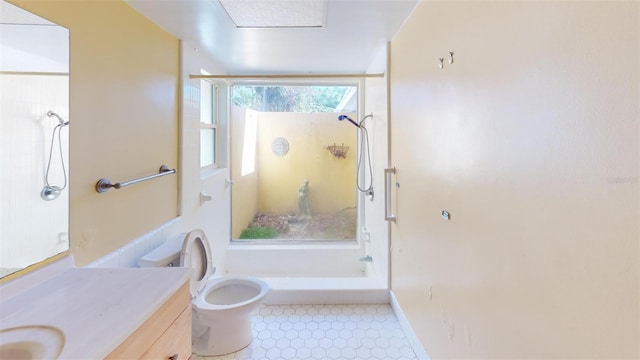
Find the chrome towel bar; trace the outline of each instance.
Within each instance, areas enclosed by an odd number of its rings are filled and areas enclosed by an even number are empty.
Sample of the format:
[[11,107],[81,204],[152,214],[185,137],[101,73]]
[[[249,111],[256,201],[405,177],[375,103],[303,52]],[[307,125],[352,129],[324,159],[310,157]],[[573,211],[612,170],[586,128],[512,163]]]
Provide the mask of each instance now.
[[166,165],[162,165],[159,169],[158,174],[155,174],[140,178],[122,182],[111,184],[110,180],[105,178],[100,179],[96,184],[95,188],[98,193],[102,193],[107,191],[111,188],[119,189],[130,185],[149,180],[157,178],[163,176],[176,173],[176,169],[169,169]]

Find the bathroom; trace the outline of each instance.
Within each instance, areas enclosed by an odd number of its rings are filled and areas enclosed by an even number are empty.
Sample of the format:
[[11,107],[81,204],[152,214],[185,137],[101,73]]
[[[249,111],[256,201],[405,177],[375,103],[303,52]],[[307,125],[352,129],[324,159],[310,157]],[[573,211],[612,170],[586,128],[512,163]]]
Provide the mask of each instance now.
[[[396,165],[398,226],[392,225],[392,249],[379,248],[373,259],[385,259],[390,252],[390,264],[378,263],[381,282],[363,285],[374,294],[391,287],[422,345],[434,357],[600,357],[638,358],[638,237],[638,3],[592,4],[431,3],[422,1],[391,43],[391,85],[392,159],[375,169]],[[227,72],[186,40],[182,42],[122,2],[82,2],[10,1],[70,29],[69,125],[69,250],[77,266],[135,266],[136,259],[173,234],[201,227],[212,242],[214,262],[219,270],[243,263],[242,254],[226,252],[230,230],[229,218],[229,172],[223,167],[202,176],[199,171],[199,111],[190,107],[192,94],[184,90],[189,74]],[[365,80],[363,114],[372,113],[382,123],[387,122],[387,83],[381,79]],[[148,175],[164,163],[178,173],[121,190],[96,193],[95,184],[101,177],[117,181]],[[387,49],[379,49],[366,72],[385,72]],[[376,204],[383,202],[384,174],[376,174]],[[305,266],[322,269],[326,258],[318,257],[319,266],[309,265],[303,253],[293,258]],[[325,303],[345,293],[327,287]],[[220,103],[226,103],[226,84],[219,83]],[[299,303],[308,302],[311,295],[299,291]],[[370,302],[393,301],[386,290],[386,299],[370,298]],[[214,200],[201,203],[200,192]],[[384,205],[372,212],[384,217]],[[429,41],[421,39],[423,33],[435,34]],[[282,287],[300,288],[293,280]],[[448,62],[449,51],[455,51],[453,64]],[[443,219],[441,211],[448,210],[451,219]],[[220,119],[228,118],[221,108]]]

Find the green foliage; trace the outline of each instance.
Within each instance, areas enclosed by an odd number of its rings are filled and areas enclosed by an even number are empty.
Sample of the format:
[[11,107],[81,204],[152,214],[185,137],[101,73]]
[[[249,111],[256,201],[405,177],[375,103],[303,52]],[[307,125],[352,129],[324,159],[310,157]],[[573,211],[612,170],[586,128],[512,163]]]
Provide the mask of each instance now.
[[345,94],[352,86],[234,86],[232,98],[235,105],[246,107],[257,111],[270,112],[333,112],[339,104]]
[[277,229],[273,227],[250,227],[245,229],[241,232],[240,239],[273,239],[278,237],[279,233]]

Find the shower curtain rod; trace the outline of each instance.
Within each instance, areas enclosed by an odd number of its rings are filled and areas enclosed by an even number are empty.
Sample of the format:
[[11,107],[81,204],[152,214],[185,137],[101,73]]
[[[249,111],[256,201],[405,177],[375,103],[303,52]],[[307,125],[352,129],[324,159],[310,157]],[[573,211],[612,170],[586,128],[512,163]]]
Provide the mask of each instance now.
[[263,74],[241,75],[198,75],[190,74],[189,79],[327,79],[350,78],[379,78],[384,77],[384,73],[376,73],[372,74]]

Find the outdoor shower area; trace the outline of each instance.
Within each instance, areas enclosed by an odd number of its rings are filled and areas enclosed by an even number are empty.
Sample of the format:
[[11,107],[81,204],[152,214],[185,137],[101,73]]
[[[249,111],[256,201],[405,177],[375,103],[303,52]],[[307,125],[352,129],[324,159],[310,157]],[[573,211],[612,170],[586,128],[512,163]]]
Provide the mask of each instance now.
[[[232,239],[263,241],[333,241],[356,240],[358,219],[356,178],[357,156],[357,129],[349,124],[337,120],[339,112],[303,112],[259,111],[234,105],[232,112],[231,140],[232,204]],[[341,112],[355,118],[355,112]]]

